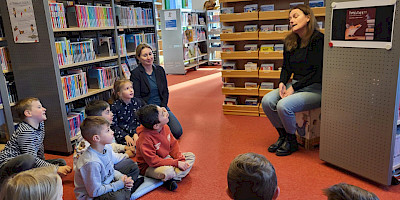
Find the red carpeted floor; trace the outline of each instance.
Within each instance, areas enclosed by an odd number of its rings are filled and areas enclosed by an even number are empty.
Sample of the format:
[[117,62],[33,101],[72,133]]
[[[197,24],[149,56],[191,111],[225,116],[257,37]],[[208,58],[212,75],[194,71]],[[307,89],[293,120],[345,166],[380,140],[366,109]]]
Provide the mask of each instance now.
[[[229,199],[225,194],[227,170],[231,161],[236,155],[247,152],[254,152],[265,155],[275,167],[281,192],[279,199],[326,199],[321,190],[337,183],[344,182],[355,185],[373,192],[381,199],[398,199],[400,195],[400,185],[387,187],[376,184],[351,173],[336,168],[325,163],[319,159],[318,150],[311,151],[302,149],[288,157],[279,157],[267,152],[267,147],[276,140],[278,135],[266,117],[255,117],[222,115],[222,104],[224,97],[221,93],[222,81],[219,73],[208,75],[200,79],[196,79],[198,71],[189,72],[183,80],[191,80],[179,84],[179,76],[168,75],[169,82],[173,78],[176,83],[170,87],[170,95],[169,106],[180,121],[185,132],[180,140],[181,151],[190,151],[196,154],[196,162],[191,172],[179,185],[177,191],[171,192],[162,187],[155,190],[142,197],[143,200],[164,199]],[[73,173],[63,179],[64,189],[64,199],[74,199],[73,188]],[[72,156],[65,157],[68,163],[72,165]],[[61,156],[47,155],[47,159]]]

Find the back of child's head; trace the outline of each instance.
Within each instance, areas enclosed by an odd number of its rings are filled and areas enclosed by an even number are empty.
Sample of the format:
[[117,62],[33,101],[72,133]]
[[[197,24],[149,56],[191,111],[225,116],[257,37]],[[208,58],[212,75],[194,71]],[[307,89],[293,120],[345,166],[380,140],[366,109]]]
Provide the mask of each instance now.
[[81,132],[82,137],[90,143],[92,142],[92,139],[94,135],[98,135],[104,127],[104,125],[109,126],[110,124],[106,119],[100,116],[88,116],[81,124],[80,126]]
[[232,198],[236,200],[252,199],[266,200],[270,200],[274,198],[275,193],[277,189],[277,179],[274,167],[266,158],[265,156],[259,154],[253,153],[246,153],[237,156],[231,163],[229,168],[227,177],[228,183],[228,188]]
[[109,105],[106,101],[100,100],[95,100],[88,103],[85,108],[85,112],[87,116],[102,116],[102,112],[108,108],[109,106]]
[[324,189],[324,193],[328,198],[328,200],[379,200],[379,198],[373,193],[356,186],[344,183],[340,183],[329,187],[331,188]]
[[34,97],[29,97],[22,99],[17,102],[15,106],[15,109],[19,118],[22,120],[24,120],[26,117],[25,112],[26,110],[30,110],[32,107],[32,102],[37,101],[39,101],[39,99]]
[[139,122],[146,128],[150,129],[154,129],[153,126],[159,123],[160,123],[159,118],[159,113],[158,106],[157,106],[153,104],[149,104],[144,106],[137,111],[136,114],[138,117]]
[[118,94],[118,92],[120,92],[126,83],[128,83],[132,84],[132,82],[128,79],[118,79],[120,80],[116,80],[114,83],[112,95],[112,101],[116,101],[114,100],[120,99],[120,98]]
[[22,172],[7,180],[4,184],[3,189],[1,193],[1,200],[57,200],[62,199],[62,181],[57,173],[57,169],[54,165],[49,167],[44,167],[36,168]]

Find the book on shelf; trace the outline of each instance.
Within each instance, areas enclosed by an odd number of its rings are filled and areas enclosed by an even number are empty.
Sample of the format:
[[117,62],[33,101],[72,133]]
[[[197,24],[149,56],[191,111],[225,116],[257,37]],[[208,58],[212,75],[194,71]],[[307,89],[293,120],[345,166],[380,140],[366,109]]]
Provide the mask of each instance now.
[[67,18],[69,27],[85,27],[83,28],[90,27],[110,27],[114,26],[113,18],[112,9],[111,7],[101,6],[78,5],[77,5],[73,5],[75,6],[67,7]]
[[67,100],[83,95],[88,93],[88,86],[87,81],[86,72],[82,72],[84,71],[80,69],[75,69],[73,70],[69,70],[67,71],[67,75],[61,76],[62,87],[63,91],[64,99]]
[[274,11],[274,4],[268,4],[264,5],[261,5],[260,7],[260,11]]
[[114,56],[114,47],[112,41],[113,41],[112,37],[108,36],[103,36],[105,37],[100,37],[99,39],[98,54],[101,56]]
[[59,38],[55,38],[55,44],[58,61],[59,66],[64,65],[71,64],[74,62],[73,57],[73,53],[72,55],[70,40],[65,37],[61,37]]
[[154,25],[152,10],[152,9],[148,8],[134,7],[129,7],[117,5],[115,6],[116,18],[118,26],[137,26],[150,25]]
[[127,34],[126,37],[126,48],[128,52],[135,52],[137,46],[142,43],[146,43],[150,45],[153,49],[154,51],[156,48],[156,41],[155,34],[153,33],[141,33],[137,34]]
[[6,80],[6,84],[8,92],[8,97],[10,98],[8,98],[10,103],[16,103],[18,100],[17,92],[15,82],[14,80]]
[[72,42],[70,43],[71,49],[73,56],[74,63],[82,62],[96,59],[96,57],[93,44],[94,43],[93,39],[89,39],[85,41],[76,42]]
[[70,130],[70,136],[71,138],[77,135],[80,131],[80,126],[84,119],[85,114],[84,113],[84,109],[83,111],[77,112],[78,111],[68,113],[67,118]]
[[53,28],[67,28],[67,26],[65,14],[65,8],[63,4],[64,3],[49,3],[50,14]]
[[252,4],[244,6],[244,10],[245,14],[247,12],[256,12],[258,9],[258,4]]
[[3,71],[7,71],[11,70],[11,65],[9,53],[7,47],[0,47],[0,64]]
[[119,70],[118,66],[110,66],[106,67],[95,67],[88,69],[88,80],[89,88],[98,89],[100,89],[112,86],[117,78],[119,77]]
[[123,75],[125,78],[126,79],[130,79],[131,74],[129,68],[126,63],[121,63],[121,67]]

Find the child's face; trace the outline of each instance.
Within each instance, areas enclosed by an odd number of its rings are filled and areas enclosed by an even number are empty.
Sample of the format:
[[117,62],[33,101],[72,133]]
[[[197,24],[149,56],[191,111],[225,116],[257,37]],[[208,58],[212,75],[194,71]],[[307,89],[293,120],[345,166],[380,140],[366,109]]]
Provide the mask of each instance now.
[[113,118],[113,114],[110,109],[110,107],[108,107],[101,113],[102,115],[100,116],[104,117],[111,125]]
[[118,93],[118,95],[122,100],[126,100],[127,101],[133,98],[134,96],[134,92],[132,83],[128,82],[122,85],[121,89]]
[[164,125],[168,123],[169,121],[169,114],[167,110],[163,107],[161,107],[157,106],[158,111],[159,115],[159,118],[158,116],[160,123],[158,124],[163,125]]
[[46,108],[44,108],[40,102],[41,101],[32,101],[31,105],[31,109],[29,110],[31,118],[39,122],[41,122],[47,119],[46,114]]
[[111,144],[113,141],[114,137],[114,133],[111,129],[110,126],[106,125],[102,125],[101,128],[100,134],[98,134],[100,138],[100,143],[105,144]]

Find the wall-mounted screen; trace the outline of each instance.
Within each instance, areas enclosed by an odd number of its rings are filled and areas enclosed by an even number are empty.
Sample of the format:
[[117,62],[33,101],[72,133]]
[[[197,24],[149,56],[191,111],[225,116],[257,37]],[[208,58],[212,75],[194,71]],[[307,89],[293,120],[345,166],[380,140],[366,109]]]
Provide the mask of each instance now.
[[395,10],[395,1],[391,0],[376,1],[368,0],[358,1],[332,3],[332,14],[331,41],[333,46],[342,47],[376,48],[382,48],[391,49],[392,45],[392,40]]

